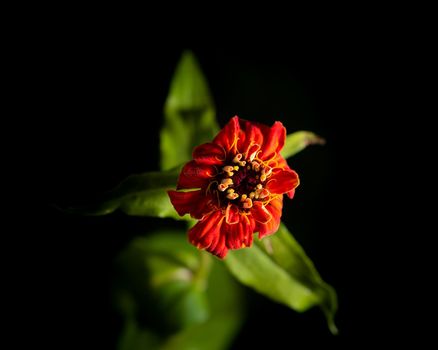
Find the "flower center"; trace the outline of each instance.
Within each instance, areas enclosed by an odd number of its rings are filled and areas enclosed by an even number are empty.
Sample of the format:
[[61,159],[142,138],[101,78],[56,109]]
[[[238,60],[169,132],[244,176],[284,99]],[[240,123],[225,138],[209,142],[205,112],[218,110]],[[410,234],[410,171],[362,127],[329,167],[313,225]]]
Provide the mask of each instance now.
[[221,203],[227,203],[232,202],[240,207],[244,209],[250,209],[253,205],[253,201],[262,200],[269,196],[270,192],[264,187],[266,180],[272,175],[272,168],[255,159],[255,155],[253,155],[247,160],[242,160],[242,154],[238,153],[233,159],[231,164],[223,166],[221,171],[217,177],[217,187],[219,194]]

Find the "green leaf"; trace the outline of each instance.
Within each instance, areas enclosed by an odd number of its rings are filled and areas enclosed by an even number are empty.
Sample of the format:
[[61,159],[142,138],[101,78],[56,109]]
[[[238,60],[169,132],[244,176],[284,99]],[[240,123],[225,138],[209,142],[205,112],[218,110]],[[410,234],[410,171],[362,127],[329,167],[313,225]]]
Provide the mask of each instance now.
[[186,50],[183,54],[172,79],[168,96],[165,103],[164,109],[165,121],[161,133],[160,143],[161,157],[161,169],[167,170],[191,159],[192,150],[195,146],[212,140],[219,130],[215,117],[215,110],[212,98],[206,80],[203,75],[198,63],[192,52]]
[[323,281],[311,261],[306,255],[304,251],[287,229],[283,223],[276,234],[266,237],[262,241],[258,241],[253,247],[230,252],[225,260],[226,265],[233,275],[243,284],[253,288],[260,293],[297,311],[302,312],[316,305],[320,307],[325,314],[330,331],[334,334],[338,333],[334,321],[334,316],[337,309],[337,300],[335,290]]
[[149,330],[143,330],[139,328],[135,320],[130,319],[125,322],[124,328],[120,337],[118,343],[117,349],[122,350],[131,350],[154,349],[158,349],[160,340],[154,333]]
[[242,322],[242,314],[243,308],[241,288],[230,275],[221,262],[214,259],[207,253],[196,249],[187,242],[186,232],[181,231],[159,231],[150,236],[134,239],[117,260],[118,281],[115,290],[115,305],[125,319],[124,329],[119,340],[119,350],[134,350],[143,348],[154,349],[206,349],[221,350],[227,348]]
[[228,349],[230,341],[235,334],[241,323],[240,319],[229,313],[223,313],[214,316],[206,322],[184,330],[174,335],[167,340],[160,349],[165,350],[202,350],[206,349],[213,350],[221,350]]
[[216,259],[213,259],[211,273],[208,279],[207,290],[207,296],[210,308],[210,318],[205,322],[197,324],[185,329],[170,337],[165,341],[161,349],[166,350],[202,350],[206,349],[213,350],[219,350],[228,349],[231,342],[242,324],[244,307],[242,289],[230,275],[221,262]]
[[77,208],[71,208],[66,211],[73,213],[88,215],[107,215],[119,209],[129,215],[138,216],[148,216],[164,218],[168,217],[180,220],[182,219],[174,209],[167,194],[167,190],[175,188],[180,168],[176,168],[168,171],[144,173],[130,176],[120,183],[116,188],[104,195],[102,199],[92,204]]
[[204,261],[201,252],[189,244],[183,231],[161,231],[148,237],[142,237],[134,239],[118,258],[117,263],[116,306],[127,319],[133,319],[142,320],[142,314],[148,315],[148,325],[164,331],[176,331],[182,328],[205,321],[209,316],[209,311],[205,289],[205,280],[208,274],[208,261]]
[[291,134],[287,135],[284,147],[281,152],[281,155],[286,159],[298,153],[310,145],[316,144],[323,145],[325,144],[325,139],[324,139],[312,132],[308,131],[299,131]]

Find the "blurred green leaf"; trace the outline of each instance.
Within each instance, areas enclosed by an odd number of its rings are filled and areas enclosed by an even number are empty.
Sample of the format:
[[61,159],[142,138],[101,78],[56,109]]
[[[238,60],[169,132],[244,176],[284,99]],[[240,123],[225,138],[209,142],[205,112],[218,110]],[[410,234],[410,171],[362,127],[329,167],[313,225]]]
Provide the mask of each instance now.
[[243,320],[244,305],[242,295],[242,289],[230,275],[220,260],[213,259],[211,273],[208,280],[207,295],[210,307],[210,317],[207,321],[182,330],[176,334],[168,338],[160,349],[167,350],[219,350],[228,349],[231,342],[241,325]]
[[134,239],[117,260],[118,272],[118,281],[115,288],[115,303],[125,320],[125,326],[119,341],[119,350],[156,349],[226,349],[242,321],[242,304],[240,288],[221,263],[212,259],[210,255],[195,248],[187,242],[186,233],[182,231],[160,231],[150,236]]
[[183,54],[172,79],[169,93],[165,103],[164,109],[165,121],[161,133],[160,143],[161,155],[161,169],[167,170],[191,159],[192,150],[195,146],[212,140],[219,130],[215,117],[215,110],[213,101],[208,86],[207,82],[203,75],[198,63],[192,52],[186,50]]
[[312,132],[308,131],[300,131],[287,135],[284,148],[281,150],[281,155],[286,159],[298,153],[307,147],[307,146],[316,144],[323,145],[325,144],[325,140],[319,136]]
[[208,263],[203,260],[200,252],[186,241],[186,233],[178,231],[161,231],[148,237],[140,237],[133,240],[120,256],[117,262],[118,270],[117,302],[119,310],[127,317],[141,318],[141,313],[146,313],[153,327],[165,328],[172,332],[193,324],[205,321],[209,315],[208,305],[205,293],[205,281],[199,281],[207,278],[205,271],[208,267]]
[[311,261],[306,255],[304,251],[287,229],[283,223],[276,234],[264,238],[249,249],[243,249],[229,252],[225,261],[226,265],[231,272],[239,281],[266,296],[276,301],[284,304],[297,311],[302,312],[316,305],[320,306],[326,316],[329,328],[332,333],[336,335],[337,331],[334,321],[334,315],[337,309],[337,300],[335,290],[323,281]]
[[206,322],[194,326],[186,329],[174,335],[167,340],[160,349],[165,350],[221,350],[228,349],[233,336],[235,335],[237,329],[240,325],[240,320],[234,314],[228,313],[224,313],[217,315],[215,315]]
[[125,322],[124,329],[119,339],[117,349],[122,350],[133,350],[154,349],[158,349],[160,342],[159,337],[149,330],[143,330],[139,328],[136,321],[132,319],[130,319]]
[[175,168],[171,170],[160,172],[152,172],[130,176],[120,183],[116,188],[104,195],[100,201],[82,207],[66,209],[68,212],[86,215],[107,215],[119,209],[129,215],[138,216],[148,216],[164,218],[168,217],[180,220],[182,219],[174,209],[167,194],[167,190],[175,188],[180,168]]

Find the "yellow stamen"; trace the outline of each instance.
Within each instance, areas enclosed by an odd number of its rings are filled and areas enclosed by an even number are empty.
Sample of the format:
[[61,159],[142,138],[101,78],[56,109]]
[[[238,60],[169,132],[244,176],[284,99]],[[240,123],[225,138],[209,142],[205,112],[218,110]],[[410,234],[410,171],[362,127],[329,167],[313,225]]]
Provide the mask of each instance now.
[[229,188],[228,190],[227,188],[227,193],[233,193],[235,190],[233,188]]
[[238,155],[237,153],[233,160],[234,163],[238,163],[241,159],[242,158],[242,154],[239,153]]
[[264,175],[269,176],[272,172],[272,168],[270,167],[266,167],[262,170],[262,174],[266,174]]
[[243,205],[243,208],[248,209],[252,207],[253,205],[252,200],[249,198],[247,198]]
[[233,200],[239,197],[240,196],[236,193],[228,193],[226,197],[231,200]]
[[256,188],[258,189],[262,189],[263,188],[262,184],[257,184]]
[[218,188],[221,192],[224,192],[228,187],[228,186],[224,184],[220,184],[219,183]]
[[238,171],[239,169],[239,165],[238,167],[237,165],[233,167],[233,170]]
[[231,177],[235,174],[233,172],[226,172],[227,176]]
[[255,197],[255,193],[253,192],[252,191],[249,195],[250,199],[253,199]]
[[260,179],[263,183],[266,179],[266,176],[267,175],[263,174],[260,176]]
[[224,166],[223,169],[224,172],[229,172],[233,171],[233,166],[227,165],[228,166]]
[[233,184],[233,180],[229,178],[224,178],[226,179],[222,179],[221,183],[225,185],[227,185],[227,187],[232,184]]
[[262,199],[268,196],[269,196],[270,192],[266,189],[262,189],[259,195],[259,198]]
[[243,202],[247,199],[247,195],[245,194],[244,193],[241,197],[241,201]]

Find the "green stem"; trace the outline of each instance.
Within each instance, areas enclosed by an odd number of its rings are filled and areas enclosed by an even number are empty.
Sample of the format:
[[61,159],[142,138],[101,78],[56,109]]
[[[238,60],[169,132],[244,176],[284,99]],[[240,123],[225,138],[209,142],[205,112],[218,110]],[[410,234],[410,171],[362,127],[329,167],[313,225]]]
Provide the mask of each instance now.
[[[203,291],[207,288],[207,282],[208,278],[211,268],[212,262],[212,258],[210,254],[204,251],[200,251],[200,261],[198,270],[194,273],[193,280],[196,287]],[[194,226],[197,222],[197,220],[188,217],[187,222],[188,229]]]
[[201,290],[205,290],[207,287],[207,282],[209,274],[211,270],[212,259],[210,255],[206,252],[205,251],[201,251],[200,258],[200,262],[199,267],[194,276],[193,281],[196,286]]

